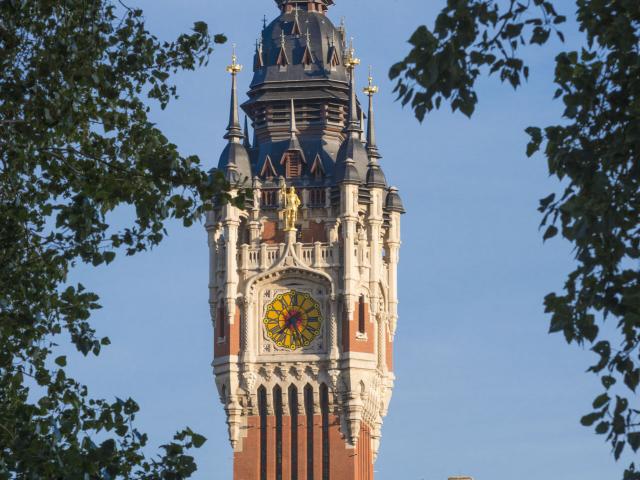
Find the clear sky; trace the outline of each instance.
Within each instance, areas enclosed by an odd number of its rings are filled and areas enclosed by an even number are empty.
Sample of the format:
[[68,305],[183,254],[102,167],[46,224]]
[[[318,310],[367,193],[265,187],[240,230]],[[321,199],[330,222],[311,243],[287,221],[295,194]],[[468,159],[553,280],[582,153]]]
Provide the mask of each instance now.
[[[471,121],[446,109],[430,115],[422,126],[395,101],[387,69],[407,52],[406,40],[420,23],[431,24],[445,0],[337,0],[329,15],[337,23],[343,15],[362,62],[358,79],[363,87],[367,65],[372,64],[381,93],[376,97],[378,139],[387,178],[400,189],[408,214],[404,217],[399,284],[401,317],[395,346],[397,380],[376,468],[378,480],[444,480],[451,475],[472,475],[477,480],[595,480],[621,478],[622,465],[616,465],[604,440],[578,424],[598,389],[597,379],[584,373],[594,358],[588,351],[566,345],[561,336],[548,336],[548,319],[542,305],[544,295],[560,287],[571,266],[571,247],[558,239],[544,246],[539,231],[538,200],[558,187],[547,175],[544,158],[525,159],[526,126],[544,126],[557,120],[562,105],[552,102],[553,50],[531,50],[532,80],[517,93],[493,79],[479,83],[480,106]],[[93,318],[100,334],[111,336],[113,344],[96,360],[71,359],[72,373],[90,385],[94,396],[133,396],[143,407],[137,423],[156,443],[166,442],[177,429],[188,425],[210,439],[196,455],[200,468],[196,480],[231,479],[232,453],[228,443],[223,410],[217,398],[212,375],[212,330],[207,303],[208,259],[205,230],[199,225],[187,230],[172,223],[167,241],[155,251],[132,258],[121,258],[107,268],[80,267],[73,277],[101,295],[104,308]],[[180,100],[152,117],[184,154],[199,154],[208,169],[215,165],[222,149],[228,111],[229,77],[224,71],[231,53],[230,44],[216,50],[207,69],[179,76]],[[200,19],[238,44],[239,59],[247,66],[240,76],[241,92],[245,92],[251,77],[252,53],[264,13],[271,20],[278,14],[273,0],[128,0],[145,10],[149,30],[168,40]],[[562,0],[557,3],[569,15],[573,13],[573,2]],[[579,38],[574,33],[567,38],[572,49]]]

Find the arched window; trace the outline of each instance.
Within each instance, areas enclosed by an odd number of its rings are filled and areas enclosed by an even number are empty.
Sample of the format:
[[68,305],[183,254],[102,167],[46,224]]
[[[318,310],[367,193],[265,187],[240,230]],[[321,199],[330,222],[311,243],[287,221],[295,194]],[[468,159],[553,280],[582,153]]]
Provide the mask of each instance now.
[[225,309],[224,300],[220,299],[218,306],[217,316],[218,336],[219,339],[224,339],[226,335],[226,313]]
[[322,384],[320,388],[320,403],[322,419],[322,480],[329,480],[330,470],[330,456],[329,433],[329,393],[326,385]]
[[357,316],[358,314],[358,332],[361,334],[366,334],[366,311],[365,296],[361,295],[359,298]]
[[258,390],[258,405],[260,417],[260,480],[267,480],[267,401],[266,388],[262,385]]
[[313,474],[314,468],[314,436],[313,432],[314,414],[314,408],[313,389],[310,384],[306,384],[304,391],[305,406],[307,425],[307,480],[314,480]]
[[298,401],[298,391],[295,385],[291,385],[289,389],[289,405],[291,421],[291,480],[298,480],[298,412],[299,408]]
[[282,391],[280,386],[276,385],[273,390],[273,394],[274,408],[276,420],[276,441],[275,450],[276,480],[282,480],[282,469],[283,465],[282,461],[283,451],[282,449],[283,445],[283,418],[282,395]]

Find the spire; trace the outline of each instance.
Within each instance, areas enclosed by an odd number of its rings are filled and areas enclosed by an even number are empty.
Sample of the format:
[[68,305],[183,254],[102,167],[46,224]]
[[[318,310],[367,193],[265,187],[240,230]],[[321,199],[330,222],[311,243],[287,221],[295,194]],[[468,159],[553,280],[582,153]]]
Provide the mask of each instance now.
[[363,89],[364,93],[369,97],[369,106],[367,136],[367,145],[366,149],[369,160],[367,171],[366,183],[371,188],[386,188],[387,185],[385,176],[380,166],[378,161],[381,157],[376,144],[374,115],[373,104],[373,97],[378,91],[378,87],[373,85],[372,69],[369,67],[368,86]]
[[353,136],[358,136],[361,130],[360,122],[358,118],[357,107],[357,101],[355,87],[355,67],[360,64],[360,60],[355,57],[355,50],[353,47],[353,40],[352,40],[345,63],[350,73],[350,90],[349,113],[349,118],[346,130],[345,131],[350,133]]
[[295,113],[295,105],[293,97],[291,100],[291,109],[290,134],[290,138],[293,140],[296,136],[298,132],[297,127]]
[[249,133],[248,118],[245,114],[244,129],[244,139],[243,144],[247,149],[251,149],[252,147],[251,143],[249,139]]
[[232,76],[232,86],[229,123],[227,129],[227,134],[223,137],[233,143],[237,143],[244,137],[240,125],[238,111],[237,78],[237,74],[242,70],[243,66],[237,63],[236,46],[234,43],[233,47],[232,62],[226,69]]
[[296,4],[294,11],[295,11],[294,17],[294,21],[291,34],[293,36],[300,36],[301,34],[301,30],[299,22],[299,8]]
[[367,137],[367,149],[369,156],[373,161],[382,158],[378,150],[376,142],[375,125],[373,102],[373,97],[379,91],[378,87],[373,85],[372,68],[369,68],[368,86],[364,88],[364,92],[369,98],[369,103]]
[[313,62],[313,55],[311,49],[311,35],[307,27],[306,36],[306,43],[302,58],[302,64],[306,67],[310,67]]
[[286,48],[286,41],[284,31],[282,31],[281,34],[280,45],[280,49],[277,60],[277,64],[282,68],[287,66],[289,63],[289,59],[287,55]]

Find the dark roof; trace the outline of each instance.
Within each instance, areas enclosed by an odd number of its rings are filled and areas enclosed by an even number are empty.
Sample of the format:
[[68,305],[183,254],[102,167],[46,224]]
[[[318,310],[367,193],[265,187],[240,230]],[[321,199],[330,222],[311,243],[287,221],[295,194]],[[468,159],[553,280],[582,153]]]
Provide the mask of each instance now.
[[230,182],[235,183],[239,181],[242,181],[246,178],[251,178],[252,174],[249,156],[246,148],[241,143],[229,142],[221,154],[218,165],[218,169],[224,172],[226,177]]
[[[347,71],[342,62],[333,69],[329,66],[331,46],[335,46],[341,56],[343,39],[341,32],[335,27],[327,16],[321,13],[298,10],[298,22],[302,31],[300,35],[291,35],[296,17],[294,13],[282,14],[263,30],[262,36],[264,68],[257,69],[251,84],[251,88],[266,82],[305,81],[314,79],[347,82]],[[307,28],[309,33],[310,49],[313,54],[314,62],[306,70],[302,60],[307,42]],[[283,34],[284,34],[284,47],[289,63],[286,68],[282,68],[277,63],[281,50]]]
[[396,212],[403,214],[406,213],[400,196],[397,189],[394,187],[389,188],[385,204],[386,210]]
[[386,178],[382,170],[378,164],[371,162],[369,165],[366,178],[366,183],[368,187],[375,187],[386,188],[387,184],[386,182]]
[[367,175],[367,168],[369,161],[367,152],[363,144],[357,136],[349,135],[342,144],[338,152],[337,159],[337,164],[345,163],[349,159],[353,160],[356,169],[361,180],[364,180]]

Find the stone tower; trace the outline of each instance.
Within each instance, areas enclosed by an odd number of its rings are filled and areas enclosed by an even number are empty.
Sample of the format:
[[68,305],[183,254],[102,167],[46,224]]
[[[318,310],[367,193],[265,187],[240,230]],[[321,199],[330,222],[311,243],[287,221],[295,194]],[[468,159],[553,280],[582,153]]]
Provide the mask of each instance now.
[[[242,69],[235,56],[228,70],[232,78],[230,117],[225,139],[229,140],[217,167],[236,188],[252,187],[254,195],[244,210],[222,203],[215,204],[206,222],[210,249],[210,303],[214,327],[215,377],[220,399],[226,411],[230,442],[234,452],[234,480],[373,480],[373,465],[380,445],[382,421],[387,411],[393,387],[393,343],[397,322],[397,271],[400,243],[400,218],[404,210],[397,190],[386,185],[376,141],[372,99],[377,91],[370,78],[364,92],[368,97],[368,114],[357,99],[357,60],[352,44],[347,42],[344,25],[336,28],[326,14],[334,0],[276,0],[281,14],[263,30],[255,49],[253,80],[243,109],[254,128],[251,141],[247,119],[243,130],[240,123],[236,78]],[[365,135],[362,122],[369,124]]]

